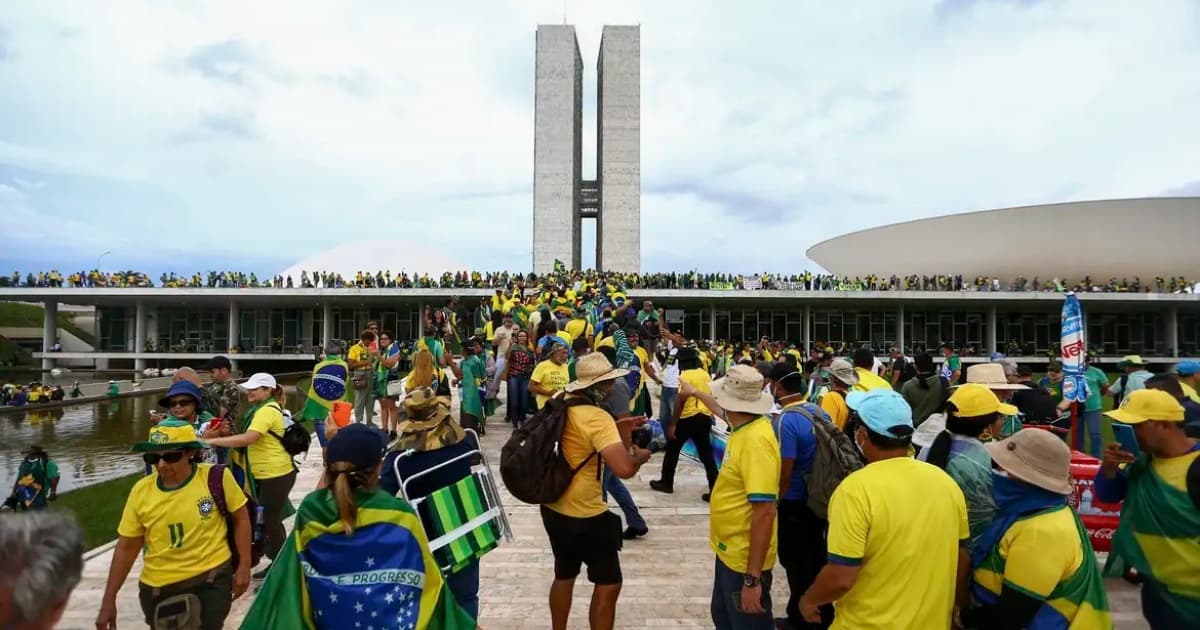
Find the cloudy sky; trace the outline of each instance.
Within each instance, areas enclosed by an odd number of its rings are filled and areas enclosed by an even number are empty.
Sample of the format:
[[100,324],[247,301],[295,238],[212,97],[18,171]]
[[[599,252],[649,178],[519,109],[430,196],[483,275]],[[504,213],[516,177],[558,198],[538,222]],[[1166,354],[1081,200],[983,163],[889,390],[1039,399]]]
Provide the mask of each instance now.
[[595,61],[602,24],[641,24],[643,270],[789,271],[812,266],[803,254],[809,245],[847,231],[938,214],[1043,202],[1200,192],[1200,4],[1192,0],[881,0],[843,4],[820,2],[515,1],[404,3],[370,0],[331,3],[113,0],[109,2],[0,2],[0,270],[91,267],[102,253],[104,267],[181,271],[232,268],[272,273],[309,253],[357,240],[394,239],[440,250],[478,269],[529,269],[531,240],[534,31],[538,23],[575,23],[585,64],[584,174],[594,170]]

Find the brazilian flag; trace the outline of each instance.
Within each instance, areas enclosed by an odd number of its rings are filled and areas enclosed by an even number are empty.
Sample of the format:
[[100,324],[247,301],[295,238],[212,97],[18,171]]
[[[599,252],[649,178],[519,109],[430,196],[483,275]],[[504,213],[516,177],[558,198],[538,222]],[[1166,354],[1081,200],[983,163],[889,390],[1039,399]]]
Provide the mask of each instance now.
[[475,628],[475,622],[454,600],[430,551],[419,518],[407,502],[378,490],[357,493],[357,523],[352,535],[346,535],[332,492],[323,488],[308,495],[301,505],[292,531],[240,628],[247,630],[270,628],[315,630],[345,628],[412,628],[416,630],[467,630]]
[[553,270],[555,274],[565,273],[567,270],[566,266],[561,260],[555,259],[554,261]]
[[313,369],[306,402],[300,417],[307,420],[324,420],[328,415],[334,403],[342,400],[346,397],[349,372],[348,364],[340,358],[332,357],[317,364]]

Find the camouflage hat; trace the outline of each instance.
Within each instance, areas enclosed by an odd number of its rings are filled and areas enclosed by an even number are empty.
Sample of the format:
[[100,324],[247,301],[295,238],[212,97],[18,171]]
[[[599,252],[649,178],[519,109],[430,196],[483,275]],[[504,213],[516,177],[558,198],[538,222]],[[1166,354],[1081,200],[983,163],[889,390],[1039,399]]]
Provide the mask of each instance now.
[[434,390],[428,387],[421,387],[408,392],[404,401],[404,406],[409,419],[405,422],[401,422],[397,428],[399,435],[395,448],[402,450],[414,450],[423,451],[434,450],[459,443],[464,438],[464,431],[451,417],[449,408],[438,399]]

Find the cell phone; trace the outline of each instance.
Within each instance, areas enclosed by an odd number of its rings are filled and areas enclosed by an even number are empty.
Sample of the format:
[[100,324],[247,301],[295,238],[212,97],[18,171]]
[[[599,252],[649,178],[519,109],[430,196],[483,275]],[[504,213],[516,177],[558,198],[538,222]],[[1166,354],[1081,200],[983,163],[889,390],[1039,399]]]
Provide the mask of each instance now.
[[1127,424],[1113,423],[1111,427],[1115,438],[1120,445],[1122,449],[1136,456],[1140,455],[1141,451],[1136,438],[1135,432],[1133,427]]

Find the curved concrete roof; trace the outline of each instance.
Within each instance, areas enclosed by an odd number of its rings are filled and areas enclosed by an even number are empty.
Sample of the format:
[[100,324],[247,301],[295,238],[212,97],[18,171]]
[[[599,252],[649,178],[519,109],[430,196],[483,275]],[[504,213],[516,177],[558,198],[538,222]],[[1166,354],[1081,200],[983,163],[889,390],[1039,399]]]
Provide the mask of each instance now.
[[321,271],[341,274],[346,279],[354,278],[358,271],[373,273],[377,271],[391,271],[394,275],[406,271],[409,275],[425,273],[437,277],[443,273],[465,270],[469,267],[442,253],[441,249],[404,241],[371,240],[355,240],[352,236],[350,241],[323,251],[314,253],[283,271],[279,275],[292,276],[294,281],[299,281],[302,271]]
[[840,275],[895,274],[961,274],[965,277],[987,276],[1008,280],[1021,276],[1048,279],[1056,277],[1077,281],[1089,274],[1097,284],[1112,278],[1140,276],[1144,283],[1157,276],[1183,275],[1193,281],[1200,266],[1200,197],[1101,200],[1031,206],[964,213],[894,224],[858,231],[818,243],[807,250],[808,257],[832,273]]

